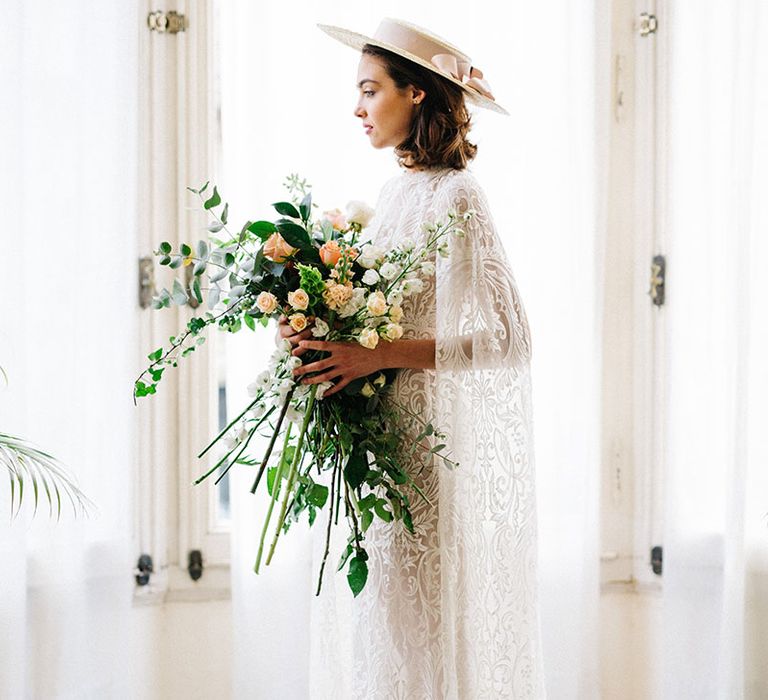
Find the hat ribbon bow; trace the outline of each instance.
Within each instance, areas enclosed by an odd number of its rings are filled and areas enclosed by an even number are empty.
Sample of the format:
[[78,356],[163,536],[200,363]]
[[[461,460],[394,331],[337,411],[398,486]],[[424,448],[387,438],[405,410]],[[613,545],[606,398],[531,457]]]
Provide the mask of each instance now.
[[483,79],[483,74],[481,70],[471,66],[467,61],[460,61],[452,54],[443,53],[432,56],[431,61],[439,70],[450,75],[457,80],[474,89],[486,97],[495,101],[489,83]]

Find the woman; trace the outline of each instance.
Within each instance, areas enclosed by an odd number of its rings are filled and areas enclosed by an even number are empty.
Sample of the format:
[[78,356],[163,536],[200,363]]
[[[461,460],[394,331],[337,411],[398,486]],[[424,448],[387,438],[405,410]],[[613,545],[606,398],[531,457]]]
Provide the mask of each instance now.
[[[310,349],[328,352],[326,358],[298,368],[295,375],[305,383],[334,382],[328,397],[356,378],[383,368],[400,368],[389,399],[429,419],[443,432],[459,467],[451,471],[438,462],[414,477],[431,503],[412,496],[415,536],[404,530],[399,522],[375,521],[365,534],[369,571],[368,583],[356,599],[335,576],[328,576],[313,610],[311,694],[317,698],[544,698],[540,652],[536,581],[535,510],[529,368],[531,345],[526,314],[482,190],[467,166],[478,148],[467,140],[471,120],[465,101],[502,113],[481,73],[460,50],[419,26],[387,17],[371,38],[336,27],[320,26],[326,33],[361,51],[357,79],[359,97],[355,110],[374,148],[394,148],[402,172],[384,183],[368,233],[385,249],[409,238],[418,243],[427,234],[421,224],[445,220],[449,209],[461,216],[474,210],[464,225],[465,236],[451,240],[449,257],[434,256],[435,274],[419,293],[404,299],[403,338],[369,350],[357,344],[311,340],[309,331],[295,334],[283,320],[278,337],[290,339],[296,356]],[[322,533],[318,534],[316,557],[322,556]],[[338,553],[345,543],[333,542]]]

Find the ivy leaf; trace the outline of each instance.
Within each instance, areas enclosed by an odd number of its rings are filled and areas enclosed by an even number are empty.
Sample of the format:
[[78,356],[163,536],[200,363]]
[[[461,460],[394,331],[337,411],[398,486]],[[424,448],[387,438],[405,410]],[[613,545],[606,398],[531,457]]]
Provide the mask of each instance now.
[[361,485],[368,470],[367,458],[365,452],[358,449],[355,449],[348,459],[344,469],[344,476],[350,488],[356,489]]
[[349,585],[355,597],[359,594],[367,582],[368,570],[367,564],[359,551],[358,554],[351,560],[347,577]]
[[318,508],[322,508],[326,502],[329,492],[328,487],[321,484],[313,483],[307,494],[307,501]]
[[385,509],[384,506],[387,502],[383,499],[378,499],[374,506],[375,513],[383,520],[387,522],[392,521],[393,517],[392,513]]

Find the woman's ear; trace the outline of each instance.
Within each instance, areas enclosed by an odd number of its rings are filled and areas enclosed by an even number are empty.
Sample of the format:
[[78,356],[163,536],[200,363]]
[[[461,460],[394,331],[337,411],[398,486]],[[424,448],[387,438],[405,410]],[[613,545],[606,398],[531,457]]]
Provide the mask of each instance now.
[[419,104],[425,99],[426,95],[425,91],[419,88],[413,87],[411,89],[411,99],[414,104]]

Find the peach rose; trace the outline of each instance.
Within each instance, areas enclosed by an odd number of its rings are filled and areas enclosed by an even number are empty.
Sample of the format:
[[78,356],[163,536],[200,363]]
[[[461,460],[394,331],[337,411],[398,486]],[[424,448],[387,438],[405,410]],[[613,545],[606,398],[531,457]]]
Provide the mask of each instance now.
[[332,240],[323,244],[319,251],[319,254],[322,261],[326,266],[331,267],[335,266],[341,256],[341,250],[338,242]]
[[258,309],[265,314],[270,314],[274,312],[278,305],[278,300],[275,295],[265,291],[262,291],[257,297],[255,302]]
[[344,231],[348,226],[347,221],[345,216],[340,209],[336,208],[334,209],[323,212],[325,219],[329,221],[334,229],[338,231]]
[[287,296],[288,302],[295,310],[303,311],[307,309],[309,302],[309,297],[306,291],[300,288],[295,291],[289,292]]
[[298,333],[302,331],[307,327],[308,323],[308,319],[304,314],[300,313],[296,313],[288,317],[289,323],[292,329]]
[[266,241],[263,248],[263,252],[266,257],[277,263],[281,263],[285,262],[287,257],[295,253],[298,249],[291,247],[278,232],[274,232]]
[[345,284],[341,284],[331,281],[326,281],[326,288],[323,293],[323,299],[328,307],[333,310],[339,310],[353,297],[353,288],[351,282]]

